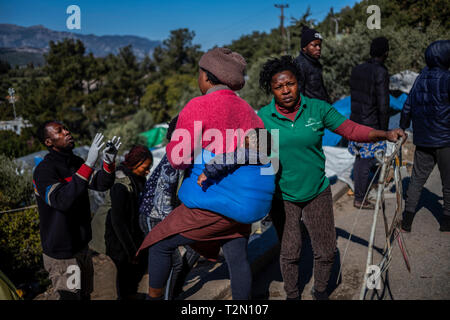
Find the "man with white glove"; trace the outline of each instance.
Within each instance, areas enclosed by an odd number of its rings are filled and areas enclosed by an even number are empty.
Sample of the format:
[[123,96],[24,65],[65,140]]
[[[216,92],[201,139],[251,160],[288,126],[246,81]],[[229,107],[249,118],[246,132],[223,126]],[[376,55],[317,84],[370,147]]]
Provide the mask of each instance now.
[[115,163],[115,159],[117,155],[119,149],[122,143],[120,141],[121,138],[119,136],[116,141],[116,136],[115,136],[110,140],[108,141],[104,150],[103,151],[103,161],[109,164],[111,164]]
[[88,299],[93,287],[93,271],[91,254],[87,246],[92,237],[91,216],[88,189],[99,191],[106,191],[113,186],[115,178],[115,167],[114,160],[120,143],[114,139],[113,143],[114,151],[111,146],[103,153],[103,166],[101,170],[93,171],[100,152],[104,145],[102,134],[97,133],[89,150],[86,161],[73,154],[74,140],[69,131],[60,121],[47,121],[38,130],[39,140],[48,148],[49,152],[36,168],[33,175],[33,181],[40,219],[40,231],[44,266],[48,273],[54,289],[55,299]]

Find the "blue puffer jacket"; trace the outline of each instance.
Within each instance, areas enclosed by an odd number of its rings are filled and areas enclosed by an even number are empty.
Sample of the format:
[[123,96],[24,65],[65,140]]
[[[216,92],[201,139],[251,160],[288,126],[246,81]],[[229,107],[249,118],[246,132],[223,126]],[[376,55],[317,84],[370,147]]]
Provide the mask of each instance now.
[[193,166],[185,171],[184,179],[178,194],[180,200],[187,208],[199,208],[204,209],[218,213],[244,224],[250,224],[264,218],[269,212],[271,208],[272,200],[275,190],[275,173],[270,163],[263,165],[245,165],[240,167],[226,176],[213,181],[213,183],[206,188],[201,188],[197,183],[198,176],[202,173],[206,162],[208,164],[215,155],[207,150],[203,150],[203,152],[196,158]]
[[421,72],[415,82],[403,107],[400,123],[400,127],[404,129],[409,127],[411,119],[412,120],[414,139],[414,145],[425,147],[443,147],[450,146],[450,104],[449,100],[450,84],[450,71],[448,70],[450,65],[450,40],[442,40],[431,43],[425,52],[425,59],[427,66]]

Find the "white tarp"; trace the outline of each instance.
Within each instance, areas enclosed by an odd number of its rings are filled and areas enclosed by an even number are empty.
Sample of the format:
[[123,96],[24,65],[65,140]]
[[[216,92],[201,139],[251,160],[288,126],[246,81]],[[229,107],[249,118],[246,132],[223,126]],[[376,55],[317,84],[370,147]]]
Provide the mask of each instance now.
[[[348,148],[339,147],[323,146],[323,150],[326,158],[325,169],[326,176],[329,178],[336,177],[340,180],[344,182],[354,191],[354,183],[352,179],[352,173],[355,157],[349,153]],[[395,144],[387,141],[387,157],[393,152]]]
[[410,91],[415,81],[419,74],[409,70],[405,70],[390,77],[389,91],[390,90],[398,90],[403,92],[407,94],[409,94]]
[[149,174],[147,178],[149,177],[162,159],[165,154],[165,146],[163,147],[158,148],[151,150],[151,151],[153,158],[153,163]]
[[355,157],[349,153],[348,149],[341,147],[323,146],[323,150],[326,158],[325,167],[325,172],[327,177],[330,178],[336,176],[340,180],[346,183],[353,191],[353,181],[351,177]]

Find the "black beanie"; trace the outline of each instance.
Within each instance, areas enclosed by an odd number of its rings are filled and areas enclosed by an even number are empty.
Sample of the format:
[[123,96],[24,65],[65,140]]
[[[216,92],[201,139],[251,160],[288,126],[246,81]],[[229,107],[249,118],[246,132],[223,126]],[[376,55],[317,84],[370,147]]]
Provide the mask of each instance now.
[[306,26],[303,26],[301,34],[301,47],[302,49],[308,45],[311,42],[315,40],[322,40],[322,37],[319,32]]
[[370,49],[370,55],[373,57],[380,57],[384,55],[385,53],[389,51],[389,44],[388,40],[384,37],[380,37],[373,39]]

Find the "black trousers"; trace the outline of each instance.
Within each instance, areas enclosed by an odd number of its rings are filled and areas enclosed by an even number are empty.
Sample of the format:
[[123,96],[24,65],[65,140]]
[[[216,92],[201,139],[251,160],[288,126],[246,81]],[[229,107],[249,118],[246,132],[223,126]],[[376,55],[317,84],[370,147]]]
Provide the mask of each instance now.
[[442,182],[442,188],[444,204],[443,213],[445,215],[450,216],[450,147],[434,148],[426,148],[417,146],[414,155],[414,163],[411,178],[406,197],[405,211],[415,213],[423,187],[435,166],[437,163]]
[[354,185],[355,201],[359,201],[362,202],[369,186],[371,178],[370,173],[375,167],[378,161],[374,158],[361,158],[360,156],[356,156],[354,164],[353,174],[354,176]]
[[117,269],[117,277],[116,282],[117,286],[118,300],[124,300],[135,299],[135,296],[137,293],[139,283],[145,273],[147,266],[147,258],[145,253],[141,256],[140,256],[137,264],[133,264],[126,260],[117,260],[113,259]]

